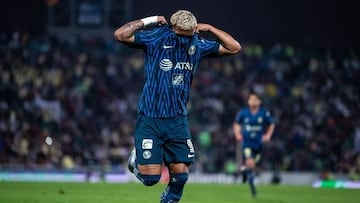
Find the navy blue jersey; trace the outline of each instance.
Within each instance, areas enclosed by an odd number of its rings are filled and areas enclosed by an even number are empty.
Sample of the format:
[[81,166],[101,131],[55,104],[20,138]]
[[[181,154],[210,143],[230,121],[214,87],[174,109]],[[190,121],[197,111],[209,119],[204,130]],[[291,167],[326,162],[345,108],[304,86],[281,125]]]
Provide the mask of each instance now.
[[243,148],[248,147],[252,148],[253,149],[260,149],[262,144],[262,137],[266,130],[268,126],[274,122],[270,112],[263,108],[260,108],[257,113],[253,115],[250,111],[249,107],[244,109],[240,110],[236,117],[236,122],[240,124],[241,126],[242,133],[243,137]]
[[219,44],[217,41],[203,39],[196,33],[190,37],[183,36],[175,34],[171,27],[167,26],[158,26],[149,30],[140,30],[135,33],[135,45],[142,47],[144,54],[144,60],[145,82],[139,102],[138,107],[138,112],[147,116],[155,118],[168,118],[180,115],[187,115],[187,103],[189,99],[190,89],[193,77],[201,60],[205,57],[218,54]]

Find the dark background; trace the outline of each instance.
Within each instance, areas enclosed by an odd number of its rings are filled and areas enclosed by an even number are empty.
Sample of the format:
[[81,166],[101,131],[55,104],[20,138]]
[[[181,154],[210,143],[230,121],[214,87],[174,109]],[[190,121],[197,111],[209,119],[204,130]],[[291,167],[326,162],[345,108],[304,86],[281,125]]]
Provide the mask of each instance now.
[[[132,3],[132,19],[140,18],[149,15],[164,15],[168,18],[175,11],[179,9],[190,9],[197,17],[199,22],[206,22],[229,31],[237,38],[247,42],[266,43],[282,42],[306,45],[333,45],[359,47],[360,41],[360,33],[359,29],[360,19],[360,0],[330,0],[326,1],[320,0],[225,0],[221,1],[215,0],[134,0]],[[0,6],[0,26],[2,32],[10,32],[15,31],[29,32],[36,35],[43,34],[46,26],[46,11],[47,7],[44,0],[13,0],[9,1],[1,1]]]

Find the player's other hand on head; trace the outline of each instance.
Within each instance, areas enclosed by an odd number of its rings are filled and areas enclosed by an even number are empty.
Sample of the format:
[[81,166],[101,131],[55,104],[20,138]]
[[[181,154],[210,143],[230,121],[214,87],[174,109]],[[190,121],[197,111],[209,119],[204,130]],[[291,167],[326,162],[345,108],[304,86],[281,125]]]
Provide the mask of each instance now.
[[168,24],[166,18],[163,16],[158,16],[158,20],[157,18],[158,22],[158,24],[164,25]]
[[211,25],[203,23],[198,23],[196,28],[196,32],[201,32],[199,31],[205,32],[209,31],[211,29]]
[[262,142],[266,142],[270,141],[270,136],[265,135],[263,136],[262,137]]
[[241,135],[236,135],[235,137],[236,141],[241,142],[243,139]]

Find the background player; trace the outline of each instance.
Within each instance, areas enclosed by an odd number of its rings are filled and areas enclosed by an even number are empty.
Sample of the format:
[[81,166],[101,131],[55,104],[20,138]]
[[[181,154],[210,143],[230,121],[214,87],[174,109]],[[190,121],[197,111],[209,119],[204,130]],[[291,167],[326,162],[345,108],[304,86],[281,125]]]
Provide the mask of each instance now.
[[243,109],[238,112],[233,128],[236,140],[240,143],[242,140],[242,147],[243,157],[245,164],[246,168],[243,174],[244,176],[244,180],[248,180],[252,195],[255,197],[257,193],[254,184],[254,170],[261,157],[262,143],[269,141],[274,131],[275,126],[270,112],[261,106],[261,99],[257,94],[251,93],[248,98],[248,107]]
[[[144,52],[145,83],[138,105],[138,119],[135,131],[135,150],[129,156],[129,168],[143,184],[150,186],[155,184],[159,181],[161,174],[161,166],[163,162],[168,166],[170,179],[169,183],[161,197],[162,203],[178,202],[182,196],[183,188],[188,178],[188,166],[194,161],[195,151],[190,134],[187,116],[187,104],[189,97],[191,83],[194,75],[202,58],[210,56],[219,56],[237,54],[240,50],[240,44],[229,34],[211,25],[199,23],[191,12],[184,10],[180,10],[173,14],[170,19],[171,25],[167,25],[166,19],[162,16],[153,16],[129,22],[116,30],[114,34],[116,39],[132,47],[141,48]],[[198,31],[204,31],[212,33],[217,40],[207,40],[200,38]],[[145,26],[148,30],[142,30]],[[155,25],[150,27],[147,25]]]

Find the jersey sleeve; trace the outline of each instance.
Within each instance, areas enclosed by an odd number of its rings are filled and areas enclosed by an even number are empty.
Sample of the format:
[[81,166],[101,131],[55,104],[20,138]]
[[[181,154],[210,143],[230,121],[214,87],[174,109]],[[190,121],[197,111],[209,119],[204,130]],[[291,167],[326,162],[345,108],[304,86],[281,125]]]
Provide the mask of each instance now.
[[212,40],[201,39],[200,41],[200,45],[199,45],[201,52],[201,57],[212,57],[217,56],[219,51],[219,47],[220,45],[218,41]]
[[274,123],[274,120],[270,112],[271,111],[265,110],[265,121],[266,125],[269,125]]
[[241,124],[243,122],[244,116],[243,111],[239,111],[237,115],[236,114],[235,122],[239,124]]
[[139,30],[134,34],[135,38],[135,40],[134,44],[138,45],[147,46],[151,43],[152,43],[158,39],[159,34],[163,31],[163,27],[155,27],[149,30]]

